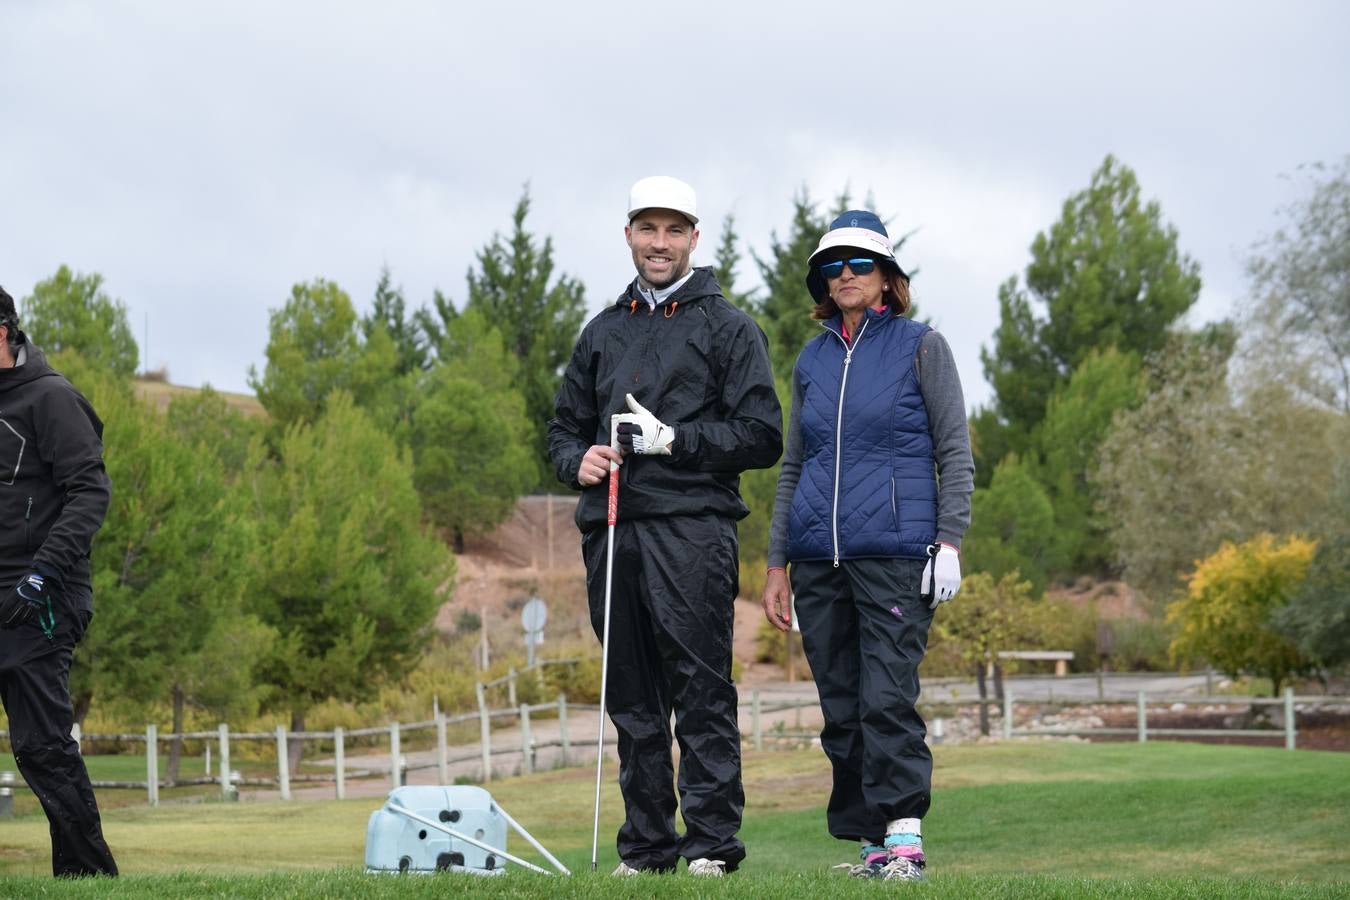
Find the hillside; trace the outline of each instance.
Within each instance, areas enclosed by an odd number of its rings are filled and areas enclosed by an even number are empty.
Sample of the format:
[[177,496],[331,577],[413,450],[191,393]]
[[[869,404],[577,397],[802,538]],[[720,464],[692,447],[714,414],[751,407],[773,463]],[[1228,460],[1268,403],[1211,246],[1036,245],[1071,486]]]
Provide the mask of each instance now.
[[[486,626],[491,646],[513,652],[523,652],[523,631],[519,612],[532,595],[546,600],[549,614],[542,653],[555,656],[557,643],[578,643],[588,653],[596,644],[587,614],[585,572],[582,562],[580,534],[573,520],[577,498],[575,494],[553,496],[537,495],[520,498],[512,517],[485,538],[466,540],[466,552],[456,558],[458,569],[455,589],[437,616],[437,628],[445,634],[455,633],[458,620],[468,612],[480,617]],[[753,664],[755,635],[763,616],[758,603],[742,600],[736,603],[734,654],[743,667],[742,680],[753,680],[759,675],[781,677],[781,670],[775,666],[759,674]]]
[[577,501],[576,495],[538,495],[520,498],[511,517],[488,536],[466,540],[466,552],[456,557],[457,569],[456,587],[438,615],[437,626],[443,633],[454,633],[458,619],[468,612],[482,617],[492,644],[519,650],[523,645],[519,611],[532,596],[538,595],[548,603],[549,617],[545,630],[546,640],[574,638],[590,633],[586,618],[584,569],[581,560],[580,535],[572,519]]
[[[201,388],[174,385],[164,381],[137,378],[134,382],[137,393],[141,398],[153,401],[162,410],[167,408],[173,398],[198,393]],[[256,398],[251,395],[217,391],[230,407],[252,417],[261,418],[266,416],[266,412]]]

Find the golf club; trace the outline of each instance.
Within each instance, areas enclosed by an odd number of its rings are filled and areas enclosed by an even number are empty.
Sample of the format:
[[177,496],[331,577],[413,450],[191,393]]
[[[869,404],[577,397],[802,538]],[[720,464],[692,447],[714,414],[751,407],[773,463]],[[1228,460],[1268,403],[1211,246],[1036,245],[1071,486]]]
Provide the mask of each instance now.
[[[608,503],[607,523],[608,527],[606,569],[602,637],[602,667],[599,706],[599,735],[597,741],[597,754],[593,838],[591,863],[593,873],[597,868],[598,838],[605,721],[610,619],[614,549],[615,526],[617,519],[619,476],[619,465],[611,460],[609,470]],[[622,416],[611,416],[610,449],[618,450],[617,424]]]

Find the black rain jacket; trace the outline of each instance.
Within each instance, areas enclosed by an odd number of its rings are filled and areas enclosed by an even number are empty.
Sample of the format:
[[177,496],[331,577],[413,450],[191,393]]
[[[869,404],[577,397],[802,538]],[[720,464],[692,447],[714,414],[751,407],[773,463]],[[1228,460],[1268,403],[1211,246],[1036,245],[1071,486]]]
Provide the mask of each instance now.
[[765,336],[750,316],[724,299],[711,267],[699,267],[680,289],[653,311],[638,294],[636,278],[613,305],[595,316],[584,328],[563,377],[548,430],[550,456],[559,480],[582,492],[575,519],[583,532],[607,525],[607,481],[585,489],[575,480],[580,461],[591,445],[610,443],[610,415],[629,411],[624,396],[629,392],[658,419],[675,428],[671,456],[628,455],[620,469],[619,519],[631,519],[712,513],[740,520],[750,512],[739,494],[739,476],[745,469],[770,467],[782,453],[782,412],[775,389]]
[[26,362],[20,367],[0,369],[0,589],[6,589],[35,568],[57,579],[58,589],[87,608],[92,603],[89,556],[94,535],[101,525],[110,503],[110,484],[103,463],[102,423],[90,404],[64,377],[50,367],[40,350],[26,342]]

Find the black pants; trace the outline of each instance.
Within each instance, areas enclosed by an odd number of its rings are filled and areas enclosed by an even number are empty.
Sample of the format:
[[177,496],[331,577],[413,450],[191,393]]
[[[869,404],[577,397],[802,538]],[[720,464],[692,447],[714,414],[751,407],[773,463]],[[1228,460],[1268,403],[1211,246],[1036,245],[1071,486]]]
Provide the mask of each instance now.
[[49,821],[55,876],[116,875],[119,871],[101,831],[100,817],[90,780],[76,741],[72,740],[73,712],[69,691],[69,674],[74,649],[93,615],[87,611],[70,609],[65,603],[55,605],[56,626],[50,641],[35,622],[0,632],[0,694],[9,722],[11,746],[20,772],[40,802]]
[[924,560],[866,559],[842,562],[837,569],[829,562],[793,563],[791,581],[805,652],[818,689],[825,725],[821,733],[822,746],[833,767],[833,787],[828,808],[829,832],[837,838],[881,842],[888,820],[923,817],[930,805],[932,755],[925,742],[926,727],[915,707],[919,693],[918,667],[924,656],[933,613],[919,596]]
[[[607,710],[619,734],[620,782],[627,816],[616,841],[620,858],[637,869],[673,869],[679,857],[721,859],[733,871],[747,852],[737,836],[744,808],[736,689],[731,680],[733,606],[739,580],[735,522],[711,515],[625,521],[616,524],[608,659]],[[598,529],[583,536],[591,620],[598,637],[603,633],[607,529]],[[686,833],[681,839],[676,829],[671,710],[680,751],[678,787]]]

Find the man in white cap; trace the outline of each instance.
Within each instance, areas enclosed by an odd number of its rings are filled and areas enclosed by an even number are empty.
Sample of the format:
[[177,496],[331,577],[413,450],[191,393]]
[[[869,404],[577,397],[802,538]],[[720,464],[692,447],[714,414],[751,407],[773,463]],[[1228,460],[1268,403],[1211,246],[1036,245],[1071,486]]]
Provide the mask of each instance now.
[[[632,185],[625,233],[638,277],[583,329],[556,399],[556,416],[549,424],[550,455],[560,480],[583,492],[575,516],[582,532],[592,626],[602,637],[607,535],[607,481],[611,461],[623,464],[614,544],[606,706],[619,734],[620,780],[627,815],[617,837],[618,874],[673,870],[684,857],[692,874],[717,876],[735,870],[747,853],[738,833],[744,808],[736,688],[731,679],[733,606],[738,590],[737,521],[749,513],[738,491],[741,471],[773,465],[782,451],[782,420],[764,335],[749,316],[725,300],[710,267],[690,267],[699,236],[695,193],[688,184],[667,176],[653,176]],[[676,832],[671,713],[680,747],[679,804],[687,833]],[[615,413],[623,416],[616,436],[622,452],[611,449],[610,422]]]

